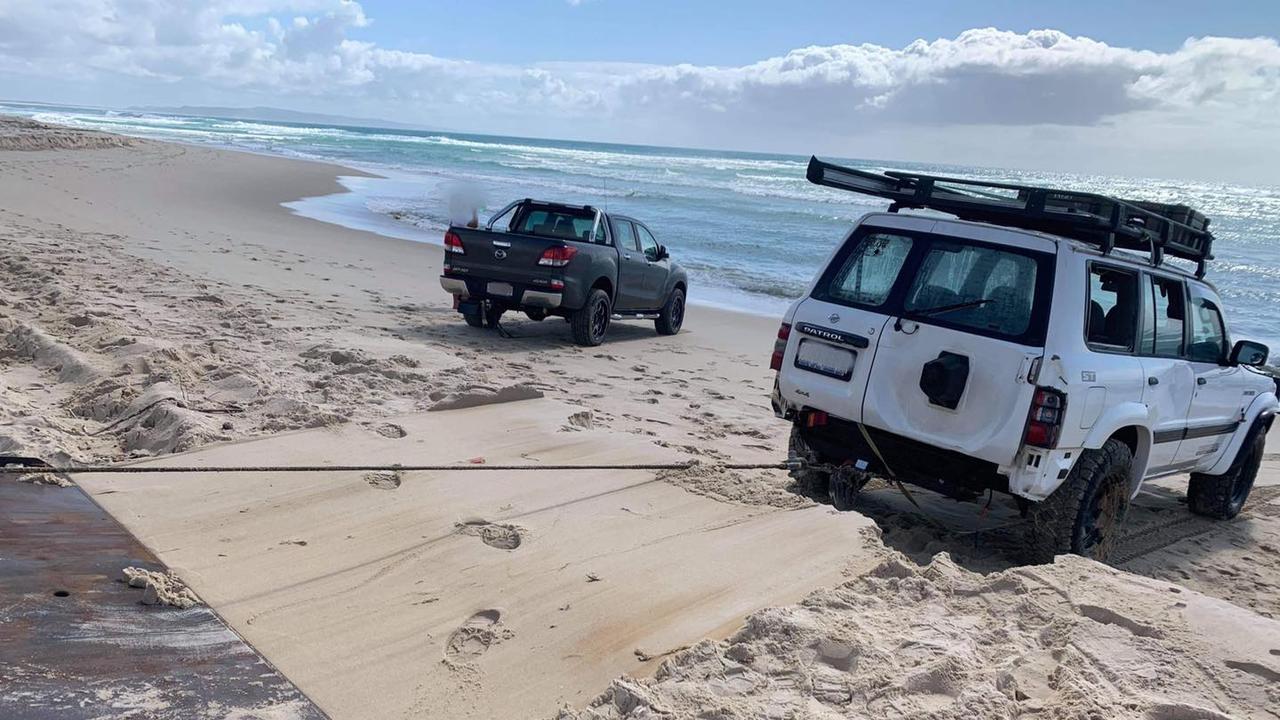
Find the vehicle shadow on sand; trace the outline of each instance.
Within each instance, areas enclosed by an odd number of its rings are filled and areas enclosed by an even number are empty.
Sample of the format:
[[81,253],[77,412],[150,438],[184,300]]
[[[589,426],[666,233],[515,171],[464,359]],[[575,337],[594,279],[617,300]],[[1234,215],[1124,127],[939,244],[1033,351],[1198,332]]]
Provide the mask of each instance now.
[[592,353],[607,352],[607,346],[640,341],[654,342],[669,339],[657,334],[652,321],[611,322],[604,344],[596,347],[582,347],[574,344],[570,325],[560,317],[549,317],[542,321],[533,321],[513,313],[505,314],[501,324],[503,333],[496,328],[474,328],[465,324],[461,317],[452,311],[447,311],[457,319],[454,324],[436,321],[439,315],[433,316],[433,322],[399,327],[394,331],[406,339],[446,341],[469,349],[500,353],[520,353],[543,350],[563,350],[568,349]]

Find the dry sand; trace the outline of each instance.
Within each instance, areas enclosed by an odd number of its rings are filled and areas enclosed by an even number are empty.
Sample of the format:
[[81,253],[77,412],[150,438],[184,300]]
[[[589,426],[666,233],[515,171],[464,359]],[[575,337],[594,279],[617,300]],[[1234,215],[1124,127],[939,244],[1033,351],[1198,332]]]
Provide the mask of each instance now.
[[[259,627],[253,642],[336,717],[460,717],[552,715],[548,697],[581,708],[617,674],[647,675],[669,649],[696,645],[665,660],[656,680],[619,680],[590,712],[605,717],[1007,716],[1192,718],[1277,716],[1280,656],[1275,617],[1280,611],[1280,517],[1274,456],[1245,515],[1230,524],[1188,519],[1177,477],[1140,496],[1125,568],[1151,580],[1075,559],[1051,567],[1021,568],[1004,524],[1018,520],[999,501],[989,510],[921,494],[930,515],[947,519],[947,529],[934,529],[887,487],[868,493],[862,511],[884,534],[868,541],[858,515],[839,516],[792,493],[780,472],[727,473],[716,462],[776,461],[785,451],[785,425],[773,419],[767,403],[773,320],[694,306],[681,335],[658,338],[649,324],[617,324],[603,348],[574,348],[564,322],[511,320],[512,340],[468,328],[450,311],[436,281],[441,252],[433,246],[355,232],[294,216],[279,203],[340,190],[335,166],[0,122],[0,453],[83,461],[159,456],[200,448],[235,455],[235,441],[272,434],[279,463],[314,459],[314,434],[414,445],[413,427],[446,427],[460,413],[499,412],[464,443],[450,443],[447,429],[415,452],[455,449],[483,455],[487,431],[508,429],[510,408],[548,402],[563,410],[524,441],[523,454],[579,461],[598,443],[612,457],[698,459],[699,469],[647,478],[671,506],[700,509],[655,519],[673,538],[659,559],[635,568],[619,545],[609,574],[633,572],[668,593],[719,565],[680,563],[706,513],[779,522],[804,512],[840,521],[860,539],[833,545],[828,528],[810,540],[848,559],[808,569],[787,552],[757,553],[710,579],[734,589],[700,612],[676,605],[656,617],[651,646],[616,645],[617,628],[578,626],[607,647],[598,654],[556,654],[529,642],[540,611],[516,615],[493,592],[523,584],[458,576],[455,596],[412,606],[410,568],[465,568],[469,552],[492,572],[524,568],[530,588],[544,587],[558,576],[549,563],[583,548],[526,518],[475,482],[428,480],[458,503],[483,506],[433,519],[443,540],[426,553],[413,548],[413,525],[430,516],[433,495],[405,503],[418,477],[356,475],[317,487],[220,477],[93,487],[103,502],[237,628]],[[376,646],[359,677],[333,671],[330,628],[307,623],[340,616],[339,637]],[[538,701],[515,713],[496,695],[494,678],[513,674]],[[592,617],[604,619],[645,590],[597,598]],[[558,511],[561,523],[590,524],[589,503],[571,503]],[[727,642],[742,615],[771,603],[792,602],[813,589],[804,603],[761,612]],[[611,576],[580,566],[581,589],[609,588]],[[448,658],[457,687],[427,681]],[[784,589],[769,591],[742,578],[789,577]],[[511,593],[521,604],[544,609],[553,598]],[[652,523],[635,521],[618,542],[640,539]],[[425,613],[410,624],[397,602]],[[560,694],[545,692],[548,675],[565,685]],[[386,512],[396,513],[385,537],[378,530]],[[510,493],[519,477],[492,480]],[[785,542],[803,534],[783,522]],[[830,568],[852,572],[843,585]]]

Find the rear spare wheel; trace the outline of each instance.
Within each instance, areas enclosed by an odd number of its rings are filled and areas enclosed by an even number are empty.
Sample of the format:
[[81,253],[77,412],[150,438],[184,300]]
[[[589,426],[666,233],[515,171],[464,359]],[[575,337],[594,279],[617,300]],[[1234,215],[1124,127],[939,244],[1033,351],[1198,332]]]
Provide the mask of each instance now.
[[1220,520],[1228,520],[1239,514],[1252,488],[1264,454],[1265,432],[1254,430],[1241,447],[1236,459],[1226,473],[1219,475],[1191,474],[1188,490],[1188,503],[1192,513]]
[[1045,500],[1038,503],[1032,508],[1028,549],[1033,562],[1051,562],[1056,555],[1070,553],[1105,562],[1117,543],[1129,505],[1129,481],[1132,463],[1132,450],[1121,441],[1113,438],[1107,441],[1102,448],[1084,451],[1061,486]]

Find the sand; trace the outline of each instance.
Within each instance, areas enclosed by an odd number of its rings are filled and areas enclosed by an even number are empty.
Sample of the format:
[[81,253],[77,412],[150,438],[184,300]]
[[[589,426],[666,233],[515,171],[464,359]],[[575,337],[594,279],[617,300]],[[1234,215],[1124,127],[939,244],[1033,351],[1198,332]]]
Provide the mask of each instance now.
[[[563,321],[508,320],[512,339],[464,326],[435,282],[442,255],[437,247],[353,231],[294,216],[280,203],[339,190],[337,166],[0,122],[0,452],[61,462],[191,458],[196,450],[234,461],[247,441],[274,443],[264,456],[278,462],[383,460],[352,455],[361,443],[459,462],[593,457],[698,460],[693,470],[591,480],[589,486],[662,488],[662,506],[690,508],[670,516],[627,504],[608,511],[635,543],[656,522],[671,536],[659,557],[635,566],[619,545],[607,569],[573,565],[573,588],[609,590],[624,573],[669,591],[695,579],[723,583],[724,596],[700,610],[667,608],[644,645],[608,626],[609,614],[650,593],[640,585],[593,601],[593,623],[576,630],[607,645],[587,663],[540,645],[560,612],[554,598],[497,593],[516,576],[545,589],[564,555],[585,549],[519,514],[521,477],[493,479],[496,495],[472,480],[358,473],[314,486],[279,478],[173,479],[107,487],[110,478],[74,478],[116,515],[236,628],[259,628],[249,639],[335,717],[400,716],[512,716],[493,678],[519,675],[538,703],[513,716],[552,716],[560,705],[606,717],[892,716],[896,714],[1181,717],[1274,717],[1280,650],[1272,617],[1280,617],[1280,474],[1274,446],[1247,512],[1233,523],[1208,523],[1186,513],[1184,477],[1160,481],[1138,498],[1122,572],[1075,559],[1036,569],[1019,566],[1012,509],[999,499],[988,509],[917,492],[936,528],[890,487],[873,487],[857,513],[839,515],[795,493],[781,472],[723,471],[720,462],[777,462],[785,453],[787,427],[770,413],[768,357],[777,320],[694,306],[680,335],[659,338],[649,323],[618,323],[602,348],[575,348]],[[825,562],[807,566],[785,551],[753,553],[742,566],[681,563],[710,513],[774,525],[777,543],[803,536],[791,522],[807,512],[830,528],[809,539]],[[513,409],[539,403],[558,408],[513,454],[487,435],[512,428]],[[334,671],[325,618],[340,618],[341,637],[368,644],[360,678]],[[464,568],[479,560],[495,574],[458,585],[449,599],[408,569]],[[604,506],[574,501],[556,512],[560,526],[598,527],[583,511]],[[485,419],[464,443],[451,434],[466,412]],[[434,497],[427,489],[446,490],[459,510],[433,517]],[[429,515],[440,540],[429,553],[416,548]],[[789,580],[773,591],[741,580],[776,575]],[[426,682],[444,662],[457,686]],[[582,479],[558,478],[555,492],[568,493]],[[513,613],[511,595],[540,609]],[[371,599],[396,611],[361,612]],[[858,538],[832,544],[832,531]],[[566,689],[547,693],[548,676]]]

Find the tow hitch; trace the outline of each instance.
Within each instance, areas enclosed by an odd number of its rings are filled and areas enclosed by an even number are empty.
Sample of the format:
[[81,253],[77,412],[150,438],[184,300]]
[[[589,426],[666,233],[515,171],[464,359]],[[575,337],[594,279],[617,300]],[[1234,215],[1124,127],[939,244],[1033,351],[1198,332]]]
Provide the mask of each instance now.
[[860,459],[854,462],[837,465],[825,463],[814,463],[799,455],[791,454],[786,461],[787,470],[794,477],[800,477],[807,473],[821,473],[827,475],[829,479],[827,484],[829,498],[836,509],[842,511],[853,510],[858,494],[871,478],[868,461]]

